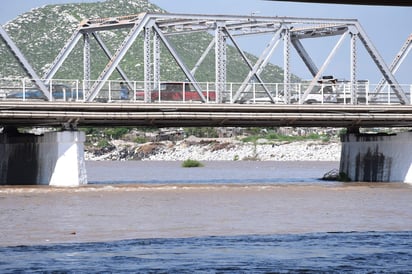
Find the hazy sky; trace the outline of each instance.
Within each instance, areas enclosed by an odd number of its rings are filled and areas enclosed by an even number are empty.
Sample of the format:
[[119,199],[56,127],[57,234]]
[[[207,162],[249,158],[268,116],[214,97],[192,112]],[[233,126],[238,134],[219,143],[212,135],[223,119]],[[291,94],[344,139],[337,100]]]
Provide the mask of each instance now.
[[[197,0],[151,0],[149,1],[170,12],[181,13],[229,14],[234,14],[245,15],[252,14],[268,16],[285,16],[308,17],[335,18],[349,18],[358,19],[366,31],[380,53],[387,63],[390,63],[399,50],[401,46],[412,32],[412,7],[381,7],[345,5],[320,4],[279,2],[259,0],[209,0],[205,1]],[[13,0],[6,3],[0,10],[0,24],[4,24],[8,21],[25,12],[33,8],[49,4],[84,2],[102,2],[102,0]],[[411,52],[406,60],[396,75],[400,83],[412,83],[412,76],[410,72],[412,69],[412,53]],[[369,60],[361,61],[365,75],[367,70],[375,69],[373,64],[368,64]],[[254,44],[249,42],[246,46],[246,50],[254,51]],[[319,57],[316,63],[320,66],[324,59]],[[318,51],[318,53],[323,52],[329,53],[330,49]],[[260,50],[254,54],[260,54]],[[304,78],[307,75],[299,75]]]

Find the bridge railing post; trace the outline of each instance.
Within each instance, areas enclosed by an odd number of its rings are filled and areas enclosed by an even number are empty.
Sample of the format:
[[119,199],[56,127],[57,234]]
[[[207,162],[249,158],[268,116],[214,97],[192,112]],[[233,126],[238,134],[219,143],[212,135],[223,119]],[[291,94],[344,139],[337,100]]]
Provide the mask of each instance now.
[[182,94],[183,92],[182,97],[183,102],[187,101],[186,100],[186,90],[185,86],[186,88],[185,82],[182,82]]
[[26,89],[25,80],[23,77],[22,82],[22,89],[23,91],[22,98],[24,102],[26,99]]
[[389,85],[387,85],[387,103],[389,106],[390,102],[390,96],[391,86]]
[[210,83],[208,82],[204,82],[206,83],[202,83],[205,85],[206,95],[207,95],[206,102],[209,103],[210,101],[210,93],[211,95],[210,88]]
[[409,99],[412,105],[412,83],[409,87]]
[[136,92],[137,92],[136,88],[137,86],[136,81],[133,81],[133,101],[136,102]]
[[[366,86],[365,95],[365,104],[368,105],[369,105],[369,82]],[[359,90],[359,88],[356,89]]]
[[230,83],[230,97],[229,95],[230,99],[230,102],[233,103],[233,91],[234,93],[233,88],[233,83]]
[[109,96],[108,101],[108,102],[112,102],[112,87],[110,79],[108,82],[108,98]]
[[324,85],[322,82],[321,87],[321,104],[324,104]]
[[157,91],[158,89],[158,102],[160,103],[162,101],[161,98],[161,83],[159,80]]

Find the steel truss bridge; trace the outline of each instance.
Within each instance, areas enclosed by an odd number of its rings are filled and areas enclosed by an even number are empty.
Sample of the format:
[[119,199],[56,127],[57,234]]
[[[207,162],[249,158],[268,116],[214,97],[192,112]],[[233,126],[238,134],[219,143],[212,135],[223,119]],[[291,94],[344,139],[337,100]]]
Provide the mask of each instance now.
[[[161,126],[180,125],[267,125],[300,125],[348,126],[411,126],[412,117],[409,118],[411,85],[401,87],[394,75],[412,48],[412,35],[407,39],[390,66],[386,64],[358,21],[351,19],[333,19],[280,17],[141,13],[137,15],[83,20],[42,77],[35,72],[17,47],[1,26],[0,36],[29,76],[29,80],[21,79],[22,86],[10,84],[13,90],[23,89],[22,101],[10,103],[7,96],[0,104],[1,109],[0,118],[3,125],[16,123],[22,125],[53,125],[66,123],[103,124],[111,125],[120,124],[151,125]],[[53,93],[53,83],[67,81],[53,79],[78,43],[82,43],[83,55],[83,79],[71,81],[71,92],[76,94],[73,102],[58,102]],[[333,83],[340,101],[324,102],[324,84],[320,83],[327,67],[346,39],[350,39],[350,79],[344,83]],[[162,58],[161,51],[165,49],[172,57],[186,78],[177,80],[182,86],[182,100],[167,102],[153,98],[153,91],[161,93],[162,78],[161,74]],[[190,68],[170,41],[170,36],[200,32],[210,34],[210,44],[199,57],[194,67]],[[360,41],[382,75],[382,80],[372,88],[367,84],[359,82],[357,75],[357,45]],[[143,81],[132,80],[120,66],[131,46],[143,40],[143,63],[144,77]],[[338,36],[337,42],[319,69],[303,45],[302,40],[309,38],[320,38]],[[227,83],[227,47],[232,45],[250,70],[242,83]],[[284,82],[274,84],[265,82],[261,75],[279,45],[283,44]],[[256,62],[252,62],[238,42],[239,37],[251,37],[264,34],[272,37]],[[291,83],[291,51],[293,47],[314,78],[304,83]],[[215,78],[213,82],[203,83],[196,80],[196,72],[208,56],[213,54],[215,61]],[[91,47],[96,44],[107,58],[107,64],[96,79],[91,79]],[[119,29],[127,30],[127,35],[115,51],[111,52],[101,37],[101,33]],[[119,91],[119,81],[113,85],[110,77],[116,70],[133,95],[128,102],[118,102],[112,94]],[[29,96],[25,97],[25,91],[33,85],[49,102],[29,101]],[[189,83],[197,96],[195,100],[185,100],[185,83]],[[303,106],[314,93],[321,94],[321,99],[315,102],[323,106]],[[391,104],[383,106],[374,105],[384,103]],[[213,99],[209,95],[210,91],[214,94]],[[97,43],[90,43],[93,38]],[[64,92],[63,100],[67,99]]]

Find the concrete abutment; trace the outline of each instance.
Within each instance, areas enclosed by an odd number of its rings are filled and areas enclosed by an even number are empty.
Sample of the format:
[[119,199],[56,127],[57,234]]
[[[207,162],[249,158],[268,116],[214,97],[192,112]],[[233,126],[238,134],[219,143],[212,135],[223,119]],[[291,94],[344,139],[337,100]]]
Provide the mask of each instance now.
[[16,131],[12,132],[7,131],[0,135],[0,168],[1,172],[0,177],[0,184],[5,185],[35,185],[68,186],[77,186],[87,184],[87,179],[84,155],[84,146],[85,136],[84,132],[76,131],[48,132],[42,135],[22,134]]
[[[5,131],[0,137],[0,185],[35,185],[68,186],[76,186],[87,184],[87,179],[84,155],[84,146],[85,136],[84,132],[76,131],[48,132],[41,135],[21,134],[16,131]],[[394,134],[372,134],[350,133],[341,136],[342,146],[340,165],[340,172],[346,174],[351,181],[370,182],[399,182],[412,183],[412,131]]]
[[412,132],[404,132],[395,134],[371,134],[349,133],[341,137],[342,144],[342,148],[340,164],[340,173],[346,174],[351,181],[368,182],[399,182],[412,183]]

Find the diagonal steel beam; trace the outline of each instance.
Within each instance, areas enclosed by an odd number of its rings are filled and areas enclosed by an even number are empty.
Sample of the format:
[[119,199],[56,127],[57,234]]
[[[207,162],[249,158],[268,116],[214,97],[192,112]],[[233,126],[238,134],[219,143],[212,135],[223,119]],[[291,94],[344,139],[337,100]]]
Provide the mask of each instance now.
[[333,58],[337,51],[340,47],[348,34],[348,32],[345,32],[340,38],[335,46],[332,50],[322,66],[317,73],[302,96],[301,95],[300,102],[298,103],[302,104],[310,93],[323,73],[326,68],[329,64],[332,58]]
[[205,97],[202,92],[202,89],[193,75],[187,67],[176,51],[156,24],[155,25],[154,23],[153,28],[167,49],[175,60],[195,89],[199,95],[199,96],[203,102],[207,101]]
[[[241,49],[236,41],[226,28],[224,28],[224,30],[227,35],[234,45],[244,60],[251,71],[253,71],[253,67],[251,63],[245,54]],[[262,86],[264,90],[267,94],[271,101],[274,103],[275,101],[273,97],[270,93],[270,92],[266,86],[266,85],[260,76],[255,71],[253,74]]]
[[253,76],[256,75],[260,76],[261,73],[266,65],[267,65],[275,50],[278,45],[281,38],[281,32],[282,32],[284,28],[282,27],[276,31],[268,45],[263,52],[247,76],[239,89],[234,96],[233,99],[234,102],[238,100],[241,94],[241,93],[246,92],[250,89],[250,82]]
[[[101,38],[97,33],[93,32],[92,34],[98,44],[104,52],[110,61],[111,60],[113,56],[111,52],[105,44]],[[121,68],[122,67],[118,66],[115,68],[122,78],[127,84],[131,91],[134,88],[132,83],[129,79],[126,74]]]
[[215,39],[213,39],[208,46],[199,59],[191,71],[191,72],[194,76],[196,72],[200,65],[202,64],[206,57],[212,49],[214,46],[216,42],[215,43]]
[[391,71],[382,58],[379,53],[376,49],[359,22],[357,22],[354,24],[359,33],[358,36],[362,42],[365,48],[373,60],[387,82],[391,87],[395,94],[398,98],[401,104],[409,104],[410,102],[405,93],[402,89]]
[[[402,46],[400,50],[393,60],[389,68],[393,74],[395,74],[412,48],[412,33],[407,39],[403,46]],[[374,95],[373,95],[372,99],[375,99],[385,86],[386,82],[385,78],[382,78],[375,89]]]
[[82,37],[82,35],[79,31],[79,29],[76,29],[75,31],[66,43],[57,56],[48,70],[43,76],[44,79],[48,82],[52,78],[53,78],[56,73],[60,68],[69,55]]
[[131,46],[147,24],[151,21],[151,17],[149,15],[145,14],[142,19],[138,22],[136,22],[132,29],[131,29],[121,45],[117,50],[93,86],[92,86],[90,94],[86,97],[86,101],[89,102],[93,101],[100,91],[113,72],[117,67]]
[[6,45],[15,57],[16,59],[20,64],[20,65],[26,73],[40,90],[48,99],[49,101],[53,100],[50,92],[47,88],[45,84],[40,80],[40,78],[29,63],[23,54],[11,38],[3,28],[0,24],[0,36],[5,43]]
[[291,39],[291,42],[297,52],[302,59],[305,64],[309,70],[313,77],[315,77],[319,70],[314,62],[303,46],[299,39]]

